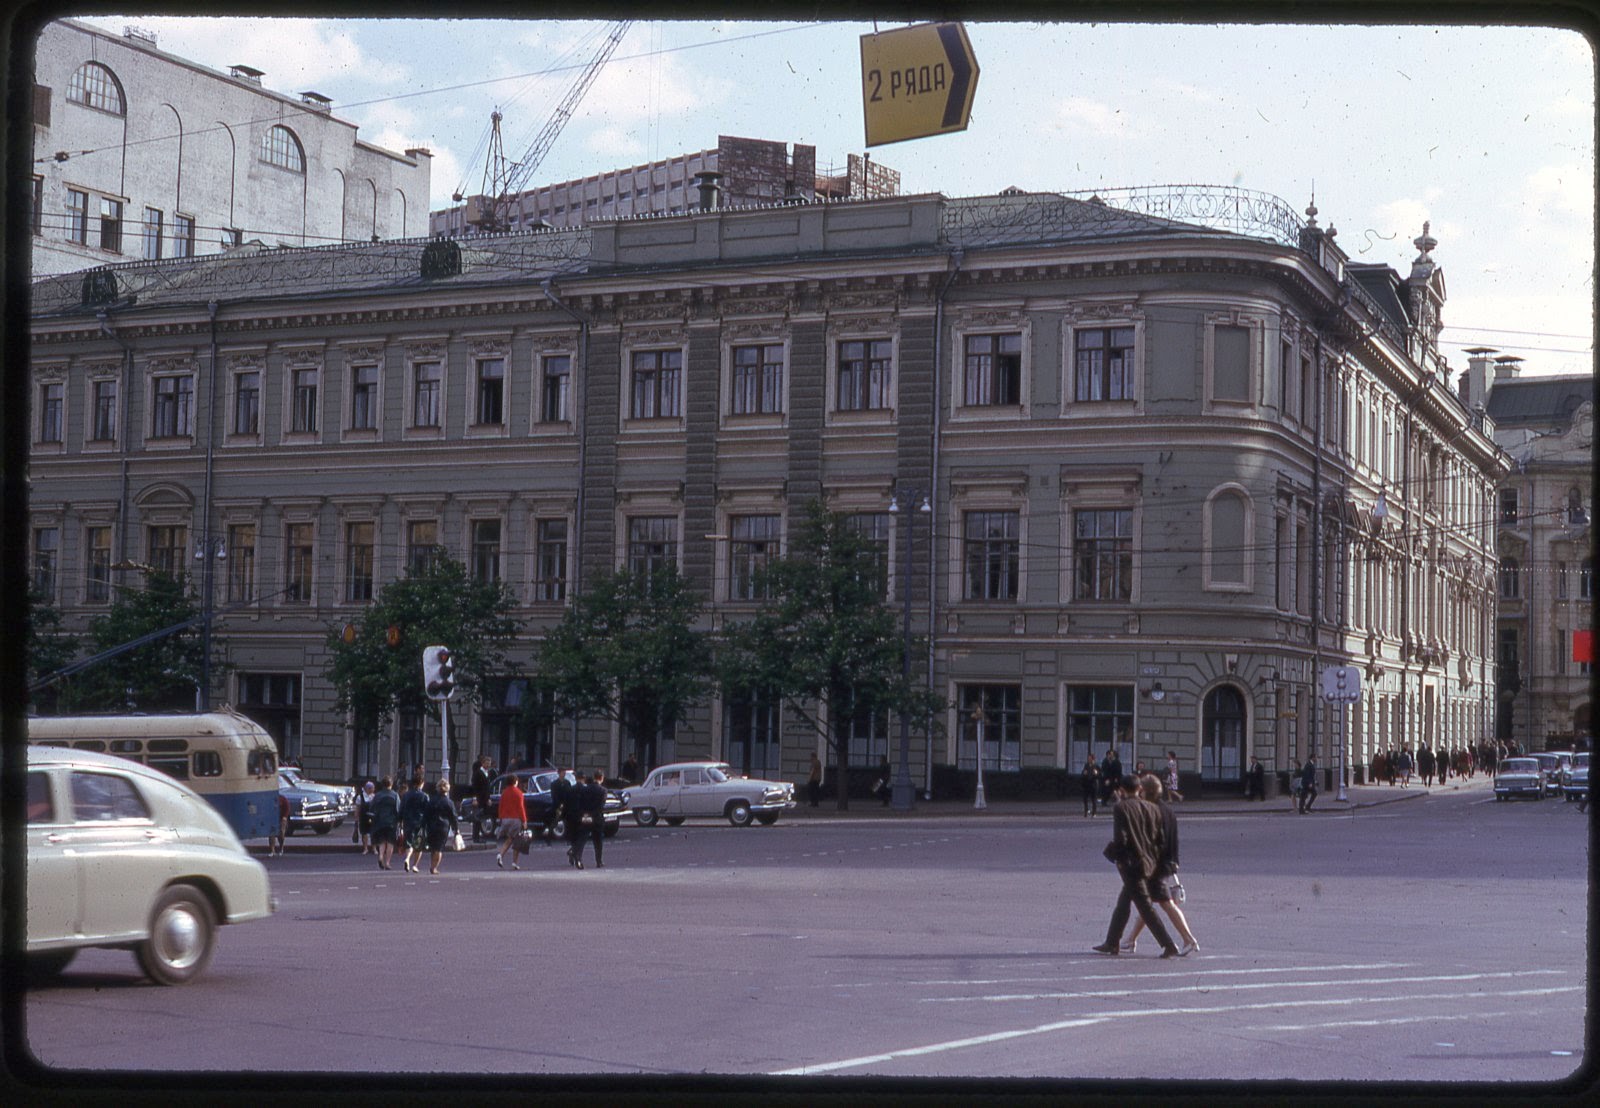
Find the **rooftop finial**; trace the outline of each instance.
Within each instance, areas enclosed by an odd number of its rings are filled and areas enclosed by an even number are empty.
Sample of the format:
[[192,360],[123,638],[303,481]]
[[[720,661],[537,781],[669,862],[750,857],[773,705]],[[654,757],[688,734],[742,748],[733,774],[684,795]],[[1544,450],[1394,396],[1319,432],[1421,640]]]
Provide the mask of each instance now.
[[1433,263],[1429,254],[1439,243],[1430,234],[1430,222],[1425,221],[1422,235],[1413,240],[1415,246],[1419,249],[1420,253],[1414,263]]

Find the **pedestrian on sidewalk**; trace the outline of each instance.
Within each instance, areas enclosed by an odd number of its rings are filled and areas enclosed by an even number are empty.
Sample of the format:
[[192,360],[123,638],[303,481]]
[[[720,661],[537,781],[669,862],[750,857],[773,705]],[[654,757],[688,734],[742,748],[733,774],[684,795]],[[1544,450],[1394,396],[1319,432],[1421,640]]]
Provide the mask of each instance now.
[[[1177,817],[1171,806],[1162,799],[1163,785],[1154,775],[1139,778],[1139,794],[1141,798],[1157,805],[1162,817],[1165,840],[1156,874],[1147,885],[1151,900],[1165,912],[1185,944],[1180,950],[1180,954],[1186,955],[1200,948],[1189,927],[1185,916],[1174,897],[1174,889],[1182,887],[1178,882],[1179,854]],[[1135,953],[1137,937],[1144,927],[1143,917],[1133,919],[1133,928],[1127,940],[1119,946],[1122,953]]]
[[1085,765],[1080,775],[1080,785],[1082,796],[1084,816],[1092,818],[1096,813],[1100,790],[1099,770],[1092,756],[1086,759]]
[[418,872],[426,844],[426,824],[431,799],[424,789],[424,781],[420,776],[413,778],[407,791],[400,798],[400,816],[407,850],[404,867],[409,872]]
[[371,819],[371,834],[379,868],[386,870],[391,869],[399,822],[400,802],[398,794],[393,790],[391,777],[385,776],[379,781],[382,787],[376,791],[368,807]]
[[1265,801],[1264,774],[1264,769],[1257,757],[1252,756],[1251,763],[1246,776],[1246,788],[1245,799],[1247,800],[1253,797],[1260,801]]
[[1402,788],[1409,788],[1409,783],[1413,772],[1414,762],[1410,749],[1402,747],[1399,759],[1399,771]]
[[810,766],[807,783],[807,791],[810,807],[814,808],[819,807],[823,777],[823,765],[817,753],[813,751],[811,755]]
[[276,797],[276,817],[274,823],[274,833],[269,834],[269,857],[275,854],[279,856],[283,855],[291,812],[291,805],[287,798],[280,791]]
[[1309,812],[1319,792],[1316,781],[1316,765],[1314,756],[1308,756],[1302,768],[1299,795],[1299,812],[1303,814]]
[[554,840],[556,827],[566,817],[565,837],[569,842],[569,856],[570,852],[571,826],[573,821],[572,813],[576,812],[575,797],[576,783],[566,767],[558,767],[556,779],[552,783],[550,789],[550,802],[545,814],[544,831],[544,838],[547,845]]
[[1431,787],[1434,770],[1434,754],[1427,744],[1423,743],[1420,747],[1417,754],[1417,771],[1425,788]]
[[458,819],[454,804],[450,796],[450,785],[448,780],[442,778],[436,783],[433,797],[426,808],[427,838],[427,847],[431,857],[431,874],[437,875],[445,850],[450,849],[453,839],[459,835]]
[[497,810],[497,835],[499,846],[496,856],[497,867],[504,868],[505,856],[509,850],[512,854],[512,870],[520,869],[519,859],[520,855],[516,848],[525,824],[526,814],[524,794],[517,777],[513,774],[503,783]]
[[1100,800],[1102,804],[1108,804],[1112,802],[1122,776],[1122,769],[1119,757],[1114,748],[1108,748],[1100,764]]
[[880,799],[884,807],[889,806],[892,793],[892,770],[888,759],[885,755],[881,760],[873,789],[874,795]]
[[493,775],[490,756],[483,753],[474,767],[471,778],[471,787],[475,803],[473,813],[473,841],[476,843],[485,841],[483,824],[489,810]]
[[361,852],[364,856],[374,850],[371,838],[372,819],[370,812],[370,805],[375,795],[376,789],[374,782],[366,781],[356,799],[356,825],[353,831],[353,843],[359,843],[362,848]]
[[606,795],[603,772],[597,771],[585,777],[575,791],[576,812],[568,818],[569,834],[573,845],[570,853],[572,864],[579,870],[583,869],[584,844],[586,840],[593,840],[596,868],[603,868],[604,819],[603,814]]
[[1163,823],[1157,806],[1138,798],[1136,780],[1130,775],[1119,779],[1120,798],[1113,808],[1113,838],[1104,851],[1105,857],[1116,865],[1123,884],[1109,923],[1105,942],[1092,948],[1096,953],[1119,955],[1122,932],[1127,924],[1131,907],[1135,909],[1163,949],[1162,958],[1178,957],[1180,953],[1153,907],[1149,893],[1149,882],[1155,875],[1165,843]]
[[1182,801],[1183,797],[1178,787],[1179,783],[1179,770],[1177,757],[1175,751],[1169,751],[1167,757],[1165,786],[1168,799]]

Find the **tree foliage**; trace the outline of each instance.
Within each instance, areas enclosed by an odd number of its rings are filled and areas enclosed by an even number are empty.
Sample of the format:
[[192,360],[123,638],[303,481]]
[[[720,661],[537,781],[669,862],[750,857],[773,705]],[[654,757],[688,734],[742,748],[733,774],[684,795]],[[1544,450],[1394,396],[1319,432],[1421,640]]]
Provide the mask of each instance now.
[[[34,590],[29,593],[29,616],[26,629],[25,654],[27,661],[27,680],[30,687],[67,665],[78,652],[79,644],[77,638],[63,631],[60,613],[44,596]],[[56,705],[61,700],[59,688],[52,686],[40,690],[33,698],[40,708]]]
[[186,575],[152,571],[146,574],[143,589],[120,589],[108,611],[91,622],[87,646],[90,655],[107,651],[151,634],[193,621],[192,625],[106,659],[62,682],[61,704],[75,711],[107,712],[124,710],[150,712],[194,710],[204,668],[200,611]]
[[327,674],[337,693],[337,706],[365,725],[380,729],[398,712],[425,712],[438,718],[437,702],[428,699],[423,690],[422,657],[426,645],[447,645],[453,652],[458,700],[480,703],[486,678],[515,675],[517,668],[508,655],[520,631],[513,615],[514,599],[503,583],[475,580],[461,563],[441,556],[408,570],[407,575],[384,586],[355,622],[330,629],[327,641],[333,659]]
[[708,694],[712,672],[712,651],[708,633],[694,629],[703,612],[703,604],[674,565],[649,573],[621,570],[597,577],[573,603],[560,623],[548,633],[539,651],[536,684],[550,695],[556,716],[572,718],[598,717],[616,720],[636,736],[665,733]]
[[[920,727],[934,719],[944,704],[914,677],[906,677],[905,643],[901,623],[883,595],[882,550],[853,528],[848,518],[812,501],[786,552],[757,575],[756,587],[770,599],[747,623],[727,628],[719,668],[721,683],[728,692],[778,697],[829,743],[840,767],[848,765],[848,723],[862,713],[904,713]],[[845,790],[840,789],[840,806],[846,805]]]

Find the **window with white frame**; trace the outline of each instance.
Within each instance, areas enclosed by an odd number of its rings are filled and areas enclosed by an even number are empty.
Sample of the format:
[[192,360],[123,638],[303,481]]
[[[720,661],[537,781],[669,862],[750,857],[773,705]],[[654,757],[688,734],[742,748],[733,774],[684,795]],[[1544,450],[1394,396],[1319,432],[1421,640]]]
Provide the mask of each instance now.
[[682,349],[633,351],[631,359],[630,392],[630,417],[634,419],[675,418],[681,415]]
[[1518,559],[1509,556],[1501,559],[1499,567],[1499,591],[1502,599],[1513,600],[1520,598],[1521,565]]
[[1067,689],[1068,733],[1068,769],[1080,767],[1108,749],[1131,753],[1134,718],[1134,689],[1132,685],[1071,685]]
[[551,354],[541,357],[540,422],[552,423],[569,421],[569,401],[571,382],[571,356],[566,354]]
[[497,519],[478,519],[471,522],[471,539],[472,573],[475,580],[482,583],[499,582],[501,575],[501,521]]
[[762,599],[769,595],[757,581],[759,572],[778,557],[782,517],[773,514],[734,516],[729,519],[728,566],[729,598],[733,600],[749,600]]
[[142,250],[144,260],[159,260],[163,255],[164,215],[161,209],[146,206],[144,210],[144,218],[142,232]]
[[259,433],[260,419],[260,372],[252,370],[234,374],[234,417],[232,430],[235,435],[255,435]]
[[784,347],[780,344],[734,346],[732,353],[729,412],[734,415],[779,414],[783,409],[784,372]]
[[443,366],[440,361],[418,361],[413,368],[413,414],[412,425],[416,428],[438,428],[442,426]]
[[37,426],[37,442],[59,444],[63,442],[65,389],[64,381],[49,381],[41,384],[38,391],[39,418]]
[[649,575],[658,570],[676,566],[678,554],[678,519],[673,516],[642,516],[628,518],[626,568],[635,574]]
[[980,750],[985,772],[1018,772],[1021,768],[1021,688],[1019,684],[962,684],[957,702],[959,737],[956,766],[963,770],[976,770]]
[[1073,511],[1073,559],[1075,571],[1074,599],[1079,600],[1101,600],[1126,601],[1131,599],[1133,574],[1133,512],[1129,507],[1112,508],[1081,508]]
[[67,101],[120,116],[125,114],[125,100],[120,82],[108,67],[92,61],[85,63],[75,70],[70,80],[67,91]]
[[535,521],[536,544],[535,549],[534,600],[540,602],[558,602],[565,599],[567,586],[568,524],[566,518],[543,518]]
[[88,227],[88,193],[82,190],[67,188],[66,193],[66,203],[67,217],[66,236],[67,240],[81,245],[87,245]]
[[179,576],[184,571],[184,555],[187,548],[187,527],[183,525],[157,524],[147,527],[147,564],[155,570],[173,577]]
[[227,597],[230,603],[252,602],[257,599],[255,577],[256,524],[251,523],[228,524],[227,533]]
[[853,339],[837,343],[837,359],[835,408],[839,411],[874,411],[888,409],[892,406],[893,364],[893,341],[885,339]]
[[964,583],[963,598],[970,600],[1016,600],[1019,592],[1020,554],[1020,512],[1013,510],[974,510],[963,513],[962,543],[963,547]]
[[120,254],[122,246],[123,201],[101,196],[100,204],[99,249]]
[[353,430],[376,430],[378,423],[378,402],[379,368],[375,363],[354,364],[350,368],[350,414],[349,427]]
[[344,599],[348,602],[365,602],[373,599],[375,525],[372,521],[347,522],[345,529],[345,576]]
[[320,392],[320,370],[315,367],[299,367],[291,370],[291,430],[296,433],[315,433],[318,427],[318,399]]
[[1018,331],[993,334],[971,334],[964,336],[963,403],[967,407],[990,406],[1015,406],[1021,403],[1022,336]]
[[505,361],[502,357],[489,358],[476,359],[476,423],[481,426],[504,424],[505,380]]
[[407,521],[405,558],[408,572],[415,574],[422,573],[434,562],[443,556],[443,550],[439,543],[438,521],[434,519],[416,519]]
[[1077,403],[1112,401],[1129,401],[1135,399],[1135,329],[1130,326],[1074,329],[1074,369],[1073,400]]
[[724,705],[724,758],[737,773],[760,778],[772,778],[781,772],[780,751],[781,703],[776,697],[757,695],[732,696]]
[[854,767],[873,768],[880,766],[888,757],[889,741],[889,714],[885,711],[871,711],[862,709],[842,719],[837,726],[839,736],[845,740],[848,754],[847,764]]
[[151,438],[168,438],[193,435],[194,376],[189,373],[155,375],[152,380]]
[[298,139],[290,129],[281,125],[274,125],[266,131],[262,138],[259,157],[262,162],[298,173],[305,173],[305,159],[303,150]]
[[[848,514],[845,521],[848,528],[864,541],[870,552],[867,570],[878,594],[887,598],[889,588],[891,515],[884,512],[869,512]],[[917,526],[916,520],[912,517],[906,526]]]
[[110,583],[112,528],[105,525],[92,525],[85,528],[84,546],[85,550],[84,566],[85,574],[84,598],[87,603],[100,604],[109,602],[111,591]]
[[306,604],[311,602],[314,582],[314,525],[309,522],[290,522],[285,524],[285,574],[283,598],[285,603]]
[[53,525],[33,528],[33,535],[30,584],[34,592],[52,602],[55,596],[57,570],[60,551],[60,529]]
[[185,258],[194,256],[195,230],[195,219],[191,216],[176,213],[173,218],[172,253],[173,258]]

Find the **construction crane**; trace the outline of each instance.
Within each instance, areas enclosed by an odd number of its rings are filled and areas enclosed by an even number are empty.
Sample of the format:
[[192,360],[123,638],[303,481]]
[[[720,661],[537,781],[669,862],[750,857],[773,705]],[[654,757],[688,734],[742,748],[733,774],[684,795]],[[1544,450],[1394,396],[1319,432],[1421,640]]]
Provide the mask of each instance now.
[[[511,163],[505,159],[501,131],[502,113],[497,109],[491,115],[491,134],[481,194],[466,198],[465,223],[477,233],[485,234],[509,230],[512,202],[520,194],[571,117],[573,112],[613,53],[633,21],[614,22],[596,55],[587,65],[520,160]],[[452,198],[461,203],[463,196],[458,192]]]

